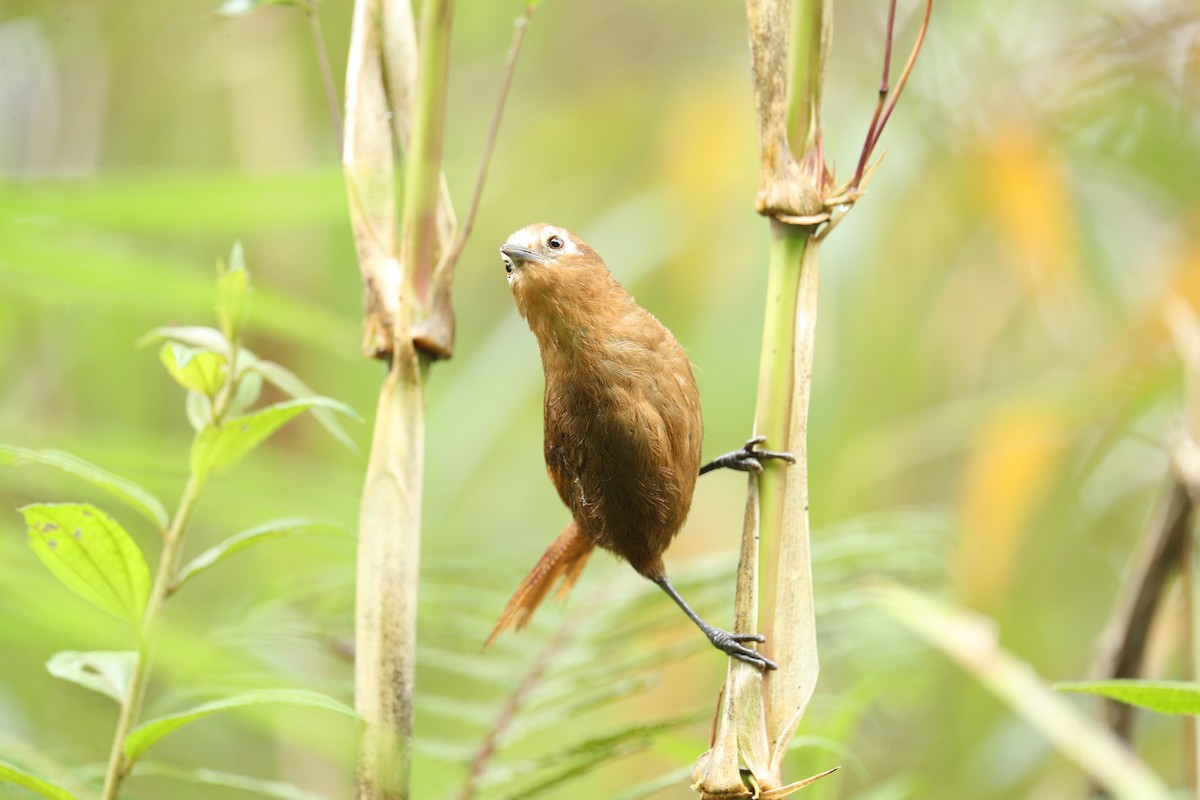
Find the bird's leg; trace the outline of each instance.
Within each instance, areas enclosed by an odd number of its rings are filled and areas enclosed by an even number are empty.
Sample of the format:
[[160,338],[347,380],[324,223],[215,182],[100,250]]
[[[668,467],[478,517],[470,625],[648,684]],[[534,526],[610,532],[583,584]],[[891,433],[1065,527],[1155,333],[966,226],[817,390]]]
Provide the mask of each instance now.
[[715,647],[732,657],[750,664],[762,670],[777,670],[777,665],[771,660],[741,643],[747,642],[763,643],[766,638],[760,634],[739,634],[716,628],[705,622],[688,604],[674,588],[665,575],[650,578],[663,589],[701,630]]
[[747,472],[754,472],[760,474],[764,471],[760,460],[773,459],[779,459],[791,463],[796,462],[793,454],[786,452],[778,452],[754,449],[759,445],[765,443],[766,437],[760,435],[748,440],[741,449],[719,456],[700,468],[699,475],[721,468],[727,468]]

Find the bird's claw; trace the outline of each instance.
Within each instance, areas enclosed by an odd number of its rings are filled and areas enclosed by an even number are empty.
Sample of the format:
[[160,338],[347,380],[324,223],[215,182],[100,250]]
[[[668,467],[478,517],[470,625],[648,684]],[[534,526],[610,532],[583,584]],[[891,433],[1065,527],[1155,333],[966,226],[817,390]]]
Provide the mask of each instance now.
[[762,460],[776,459],[795,464],[795,456],[787,452],[780,452],[755,449],[760,445],[766,442],[767,436],[759,435],[748,440],[740,450],[725,454],[715,459],[701,469],[701,474],[721,467],[758,474],[763,474]]
[[743,642],[751,642],[760,643],[765,642],[765,636],[758,634],[741,634],[717,629],[713,629],[708,632],[710,641],[716,648],[724,652],[731,657],[749,664],[764,671],[777,669],[777,664],[756,651],[744,646]]

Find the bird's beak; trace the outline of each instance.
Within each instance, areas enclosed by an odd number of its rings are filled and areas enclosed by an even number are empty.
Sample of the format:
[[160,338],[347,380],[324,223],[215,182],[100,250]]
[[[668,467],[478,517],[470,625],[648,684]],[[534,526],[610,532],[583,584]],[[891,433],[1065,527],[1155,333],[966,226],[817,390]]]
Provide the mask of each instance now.
[[547,261],[546,257],[528,249],[513,245],[505,244],[498,249],[505,258],[506,262],[510,261],[514,264],[531,263]]

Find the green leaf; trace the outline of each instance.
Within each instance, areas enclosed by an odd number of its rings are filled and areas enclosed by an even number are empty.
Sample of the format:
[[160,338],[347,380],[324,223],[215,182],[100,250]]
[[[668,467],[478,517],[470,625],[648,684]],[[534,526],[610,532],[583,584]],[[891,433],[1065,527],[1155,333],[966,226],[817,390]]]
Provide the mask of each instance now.
[[325,796],[304,790],[290,783],[264,779],[202,768],[188,769],[157,762],[141,762],[136,773],[140,776],[152,775],[184,780],[204,785],[224,787],[253,793],[282,800],[326,800]]
[[217,8],[217,13],[226,16],[239,16],[247,14],[264,7],[275,5],[280,6],[289,6],[303,8],[302,3],[297,0],[226,0]]
[[31,790],[42,796],[54,800],[74,800],[76,796],[64,788],[55,784],[30,774],[7,762],[0,761],[0,781],[12,783]]
[[107,695],[119,703],[123,703],[127,697],[132,673],[139,655],[132,651],[92,651],[88,652],[64,651],[53,655],[45,665],[52,676],[73,682],[91,690]]
[[[228,266],[219,262],[218,267],[216,310],[221,330],[228,340],[236,342],[247,316],[250,283],[249,274],[245,266],[241,242],[236,242],[233,247]],[[231,4],[227,1],[221,9]],[[239,0],[244,4],[247,0]]]
[[[258,359],[247,368],[256,372],[293,399],[302,399],[307,397],[316,396],[315,392],[300,379],[295,373],[279,364],[265,360]],[[358,452],[358,448],[330,410],[322,408],[313,408],[313,417],[336,439],[354,452]],[[349,414],[353,419],[361,421],[357,414]]]
[[229,556],[263,542],[298,534],[315,535],[332,535],[350,538],[350,534],[345,528],[333,522],[300,518],[286,518],[271,521],[239,533],[199,554],[180,570],[175,583],[176,590],[191,578]]
[[262,378],[259,373],[243,370],[239,376],[237,389],[229,407],[229,413],[235,415],[243,414],[257,402],[262,390]]
[[1191,715],[1200,715],[1200,683],[1172,681],[1108,680],[1103,681],[1068,682],[1054,684],[1053,688],[1058,691],[1094,694],[1164,714]]
[[32,450],[0,444],[0,463],[18,466],[33,463],[55,468],[89,482],[107,492],[160,527],[165,528],[169,522],[167,513],[162,503],[148,491],[136,483],[112,474],[76,456],[58,450]]
[[212,400],[202,393],[195,391],[189,391],[186,396],[185,409],[190,426],[197,432],[201,431],[213,424],[214,414]]
[[198,433],[193,444],[191,458],[191,468],[194,474],[204,474],[227,470],[286,423],[305,411],[317,406],[328,407],[349,415],[353,414],[352,410],[340,402],[325,397],[311,397],[272,405],[251,414],[232,418],[225,421],[218,427],[208,427]]
[[166,342],[161,349],[160,357],[171,376],[184,388],[200,393],[210,398],[214,397],[225,382],[226,361],[222,356],[212,351],[191,347],[175,342]]
[[164,737],[183,726],[216,713],[243,707],[264,704],[280,704],[325,709],[353,717],[359,716],[352,708],[326,695],[306,690],[278,689],[266,689],[248,692],[232,697],[203,704],[182,712],[149,720],[132,731],[126,739],[124,747],[127,758],[132,762],[136,760],[152,746]]
[[76,593],[108,612],[135,623],[142,618],[150,590],[150,576],[144,557],[131,537],[113,518],[90,504],[33,504],[20,509],[28,527],[30,546],[56,577]]
[[219,331],[210,327],[198,326],[168,326],[153,329],[142,337],[137,344],[140,348],[156,342],[165,341],[177,342],[195,348],[212,352],[222,356],[228,359],[232,349],[228,339]]

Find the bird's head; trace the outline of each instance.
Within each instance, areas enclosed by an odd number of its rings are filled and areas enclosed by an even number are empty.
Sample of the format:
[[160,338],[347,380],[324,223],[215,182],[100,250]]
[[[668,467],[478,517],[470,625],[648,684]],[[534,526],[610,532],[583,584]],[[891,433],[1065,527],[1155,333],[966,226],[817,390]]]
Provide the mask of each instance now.
[[527,318],[545,313],[562,313],[564,304],[577,305],[588,297],[614,283],[606,266],[598,254],[577,236],[563,228],[544,223],[536,223],[518,230],[499,248],[510,285],[520,311]]

